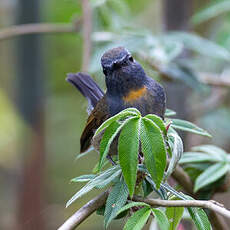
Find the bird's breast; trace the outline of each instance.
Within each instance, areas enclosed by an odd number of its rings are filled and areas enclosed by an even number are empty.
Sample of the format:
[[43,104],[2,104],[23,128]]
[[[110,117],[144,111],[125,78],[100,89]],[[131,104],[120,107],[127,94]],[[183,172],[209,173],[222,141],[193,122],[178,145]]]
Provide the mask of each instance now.
[[150,87],[146,85],[143,86],[137,89],[130,89],[125,95],[121,96],[113,96],[109,95],[107,98],[107,102],[109,106],[110,116],[112,116],[118,113],[124,109],[132,107],[137,109],[141,112],[142,116],[144,116],[151,113],[151,114],[155,114],[163,118],[164,114],[165,102],[164,98],[159,97],[160,92],[162,88],[156,89],[156,85],[155,87]]
[[125,96],[123,96],[123,101],[126,103],[132,103],[142,98],[146,95],[147,91],[146,86],[143,86],[142,88],[130,90],[130,92]]

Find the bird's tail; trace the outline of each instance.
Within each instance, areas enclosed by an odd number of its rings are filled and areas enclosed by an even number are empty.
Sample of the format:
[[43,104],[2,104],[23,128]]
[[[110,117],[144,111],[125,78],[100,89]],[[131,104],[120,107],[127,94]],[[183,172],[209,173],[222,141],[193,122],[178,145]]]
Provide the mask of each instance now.
[[67,74],[67,76],[66,81],[67,81],[74,85],[80,92],[88,101],[88,113],[90,113],[96,105],[99,100],[104,96],[104,92],[101,89],[96,83],[88,74],[79,72],[80,73],[71,73]]

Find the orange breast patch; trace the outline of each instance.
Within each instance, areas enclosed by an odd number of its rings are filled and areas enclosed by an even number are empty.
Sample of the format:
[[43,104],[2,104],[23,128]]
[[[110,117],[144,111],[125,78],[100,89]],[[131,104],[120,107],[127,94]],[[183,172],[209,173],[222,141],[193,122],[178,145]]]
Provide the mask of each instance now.
[[145,95],[147,90],[145,86],[144,87],[139,89],[130,91],[128,95],[124,97],[123,98],[125,102],[129,103],[138,99],[144,96]]

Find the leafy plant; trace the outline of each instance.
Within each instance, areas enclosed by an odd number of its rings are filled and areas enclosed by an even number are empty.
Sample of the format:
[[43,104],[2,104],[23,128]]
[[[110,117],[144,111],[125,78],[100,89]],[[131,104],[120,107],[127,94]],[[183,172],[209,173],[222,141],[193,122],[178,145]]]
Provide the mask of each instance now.
[[221,46],[212,41],[211,41],[193,33],[179,32],[174,32],[158,35],[153,34],[149,31],[138,28],[129,24],[128,28],[117,30],[112,29],[102,32],[98,31],[92,34],[92,38],[97,48],[94,53],[90,67],[90,71],[93,73],[99,72],[100,68],[98,64],[100,56],[107,50],[113,47],[122,45],[131,51],[139,62],[140,61],[144,65],[148,71],[147,74],[153,77],[156,77],[156,72],[160,76],[177,81],[181,81],[190,87],[196,90],[202,90],[204,86],[199,81],[199,76],[194,68],[191,64],[192,63],[191,58],[189,60],[179,58],[182,53],[186,50],[190,51],[201,58],[205,57],[208,61],[217,60],[222,63],[230,62],[230,54],[227,48]]
[[[193,147],[191,152],[185,152],[183,156],[180,161],[180,164],[184,165],[188,164],[189,165],[194,164],[191,167],[195,168],[198,165],[203,168],[195,180],[194,192],[196,192],[210,184],[217,181],[225,175],[230,172],[230,159],[228,154],[222,149],[218,147],[211,145],[203,145],[199,146]],[[203,163],[204,167],[202,167]],[[209,163],[208,165],[206,164]]]
[[230,2],[227,0],[222,0],[220,1],[215,1],[207,6],[203,9],[201,10],[193,16],[192,21],[195,24],[199,24],[207,21],[222,14],[226,13],[230,11]]
[[168,219],[169,225],[170,225],[168,229],[169,230],[176,230],[179,223],[182,218],[184,212],[184,208],[182,207],[167,207],[165,213]]
[[84,178],[88,178],[88,183],[79,191],[68,201],[66,205],[67,207],[79,198],[90,191],[95,188],[103,188],[112,182],[118,177],[121,175],[121,170],[119,166],[114,166],[97,175],[96,176],[92,175],[82,176],[75,178],[70,181],[75,182],[80,182],[82,181],[82,177]]
[[165,214],[159,209],[151,208],[151,206],[145,203],[141,202],[131,202],[123,207],[117,214],[119,214],[126,210],[127,210],[133,207],[140,207],[140,209],[133,214],[129,219],[124,227],[124,230],[129,230],[136,229],[134,230],[142,229],[143,225],[144,226],[148,219],[151,214],[153,214],[156,219],[158,224],[159,224],[161,230],[165,230],[169,229],[169,223],[167,218]]
[[[163,178],[164,171],[166,166],[166,152],[163,135],[166,131],[163,121],[155,115],[149,115],[142,117],[139,111],[133,108],[129,109],[126,109],[104,122],[98,129],[95,134],[95,135],[107,128],[101,141],[99,166],[102,164],[109,151],[110,145],[121,129],[121,132],[119,138],[118,149],[119,163],[121,167],[124,178],[129,190],[131,198],[134,194],[134,190],[137,177],[137,172],[139,148],[139,139],[141,143],[141,151],[144,155],[145,163],[158,189]],[[107,132],[111,134],[107,136]]]
[[120,179],[122,180],[117,180],[117,181],[113,187],[108,197],[105,208],[104,219],[105,223],[105,227],[107,227],[112,220],[117,216],[117,212],[124,206],[127,200],[128,196],[128,191],[127,186],[122,178]]
[[173,127],[173,128],[181,130],[186,131],[197,134],[204,136],[211,137],[211,135],[209,133],[202,129],[190,122],[184,120],[176,119],[171,119],[172,123],[171,127]]
[[[137,109],[133,108],[128,108],[105,121],[96,131],[95,136],[104,131],[100,144],[100,156],[98,166],[99,173],[79,176],[71,180],[73,182],[87,182],[85,186],[80,190],[67,202],[67,207],[83,195],[95,188],[101,189],[112,184],[112,187],[104,207],[98,210],[98,213],[104,216],[104,222],[106,229],[111,222],[116,217],[127,215],[127,211],[131,215],[124,227],[125,230],[134,229],[138,230],[143,227],[152,214],[162,230],[174,230],[182,218],[183,208],[167,208],[164,210],[158,208],[154,208],[147,204],[142,202],[133,202],[131,198],[137,195],[145,197],[152,193],[161,198],[166,200],[171,199],[173,195],[180,199],[187,200],[192,198],[178,192],[165,183],[167,178],[171,175],[182,156],[181,163],[186,163],[186,156],[189,157],[187,152],[182,158],[183,148],[183,143],[175,129],[179,129],[201,135],[210,136],[206,131],[189,122],[181,120],[166,118],[164,122],[160,117],[153,114],[149,114],[143,117]],[[208,219],[205,213],[202,209],[194,208],[187,208],[198,230],[205,226],[210,226]],[[118,157],[114,159],[116,165],[102,171],[102,167],[106,161],[112,141],[118,136]],[[167,117],[175,115],[175,112],[167,109],[166,114]],[[166,170],[166,158],[168,158],[169,164]],[[199,151],[204,151],[207,149],[203,146]],[[217,161],[219,162],[224,159],[219,157]]]
[[[191,208],[187,208],[188,211],[194,223],[198,230],[203,230],[203,229],[207,230],[211,230],[212,228],[210,223],[208,219],[208,217],[204,210],[200,208],[195,208],[189,207]],[[180,192],[178,192],[173,188],[167,184],[163,184],[162,187],[163,187],[172,194],[178,198],[182,200],[193,200],[193,198]],[[177,221],[177,220],[178,219],[174,220]]]

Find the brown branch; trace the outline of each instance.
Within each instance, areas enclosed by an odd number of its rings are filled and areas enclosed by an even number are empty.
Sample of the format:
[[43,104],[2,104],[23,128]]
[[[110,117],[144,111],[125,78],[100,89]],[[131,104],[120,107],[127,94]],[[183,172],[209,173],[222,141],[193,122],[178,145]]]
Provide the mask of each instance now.
[[92,45],[91,42],[92,24],[92,11],[89,0],[82,0],[83,21],[83,54],[82,67],[82,71],[86,71],[88,70],[89,62],[90,62],[91,50]]
[[209,73],[200,73],[199,76],[199,80],[204,83],[212,86],[219,87],[230,87],[230,79],[228,75],[227,77],[227,74],[220,75]]
[[94,212],[103,205],[104,205],[108,196],[109,192],[109,190],[107,190],[96,197],[90,201],[82,207],[76,212],[68,219],[66,221],[63,225],[58,228],[58,230],[70,230],[74,229],[78,226],[87,218]]
[[205,114],[209,114],[210,112],[215,110],[223,103],[227,96],[229,91],[227,88],[214,87],[211,89],[211,93],[209,97],[204,100],[205,101],[195,103],[189,108],[188,109],[188,114],[190,114],[190,120],[196,123],[196,119],[204,115]]
[[152,206],[161,207],[196,207],[205,208],[213,211],[227,218],[230,218],[230,211],[225,208],[224,207],[223,205],[211,200],[207,201],[201,200],[169,200],[149,199],[136,196],[134,196],[134,198],[132,200],[140,202],[143,202]]
[[6,28],[0,30],[0,41],[3,40],[14,38],[14,37],[22,35],[35,34],[41,34],[46,33],[44,34],[50,33],[48,34],[63,33],[74,33],[79,32],[81,23],[81,20],[77,20],[74,24],[59,24],[43,23],[39,23],[25,24],[13,26]]
[[[196,207],[205,208],[213,211],[213,213],[217,213],[227,218],[230,218],[230,211],[226,209],[223,205],[211,200],[210,201],[198,200],[167,200],[151,199],[143,198],[138,196],[134,196],[132,200],[135,201],[139,202],[143,202],[152,206],[161,207]],[[109,189],[90,201],[69,218],[63,225],[58,228],[58,230],[70,230],[74,229],[78,226],[95,211],[99,208],[105,203],[109,193]]]
[[[144,202],[152,206],[163,207],[198,207],[205,208],[211,210],[211,217],[210,222],[211,220],[212,225],[216,227],[216,229],[220,229],[225,230],[227,226],[223,218],[222,217],[230,218],[230,211],[226,209],[223,205],[218,203],[214,201],[196,200],[168,200],[150,199],[134,196],[132,200],[135,201]],[[95,211],[99,208],[105,203],[109,193],[109,189],[90,201],[85,205],[81,208],[73,215],[68,219],[66,221],[63,225],[58,228],[58,230],[70,230],[74,229],[78,226]],[[177,180],[184,189],[189,195],[194,195],[192,188],[193,188],[193,184],[189,177],[183,169],[179,165],[177,167],[172,175],[175,180]],[[221,215],[221,216],[218,216],[217,213]]]

